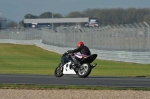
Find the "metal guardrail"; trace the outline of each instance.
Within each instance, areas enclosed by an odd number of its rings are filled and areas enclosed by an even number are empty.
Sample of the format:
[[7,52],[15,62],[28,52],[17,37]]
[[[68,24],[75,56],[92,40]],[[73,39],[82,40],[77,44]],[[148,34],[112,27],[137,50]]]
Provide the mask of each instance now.
[[[0,43],[6,43],[27,44],[35,44],[38,46],[42,46],[39,44],[45,44],[50,47],[48,49],[53,50],[59,53],[61,50],[61,48],[75,48],[77,41],[82,41],[86,44],[85,45],[89,46],[93,53],[97,53],[99,59],[110,60],[120,61],[138,63],[146,64],[150,64],[150,27],[149,23],[144,22],[144,23],[135,24],[131,24],[115,26],[111,26],[92,28],[76,28],[72,27],[62,28],[60,27],[54,30],[54,29],[43,28],[41,29],[14,29],[0,30]],[[58,46],[55,50],[54,46]],[[44,46],[42,45],[43,49],[45,45]],[[53,47],[50,45],[54,45]],[[60,50],[57,49],[59,48]]]
[[[110,60],[117,61],[130,62],[135,63],[146,64],[150,64],[150,52],[136,52],[120,51],[110,51],[102,50],[90,49],[91,51],[91,53],[98,54],[98,55],[97,59],[104,60]],[[30,45],[35,45],[46,50],[55,52],[61,54],[62,54],[66,51],[75,48],[73,47],[74,48],[68,47],[61,47],[55,46],[44,44],[40,41],[42,40],[20,40],[4,39],[0,39],[0,43],[10,43],[15,44]]]
[[136,51],[141,52],[145,52],[150,51],[150,28],[148,24],[148,23],[144,22],[146,23],[142,23],[131,25],[132,24],[127,25],[113,26],[100,27],[96,28],[82,28],[78,29],[72,28],[58,28],[57,31],[52,31],[45,29],[43,29],[42,38],[43,43],[59,46],[68,47],[73,47],[77,45],[75,45],[78,41],[82,41],[89,47],[94,49],[116,51],[131,51],[135,52]]
[[120,51],[131,51],[135,52],[136,51],[145,52],[149,52],[150,50],[150,27],[149,23],[143,22],[145,23],[134,24],[130,24],[114,26],[110,26],[93,28],[76,28],[72,27],[62,28],[58,28],[54,30],[50,29],[43,28],[41,29],[13,29],[1,30],[0,33],[0,39],[6,39],[25,40],[37,40],[42,39],[42,42],[46,44],[48,44],[65,47],[73,47],[77,46],[75,45],[78,41],[82,41],[88,46],[91,48],[95,49],[104,50],[108,50],[113,51],[111,50]]
[[39,29],[6,29],[4,30],[0,30],[0,39],[7,39],[22,40],[37,40],[42,38],[42,31]]

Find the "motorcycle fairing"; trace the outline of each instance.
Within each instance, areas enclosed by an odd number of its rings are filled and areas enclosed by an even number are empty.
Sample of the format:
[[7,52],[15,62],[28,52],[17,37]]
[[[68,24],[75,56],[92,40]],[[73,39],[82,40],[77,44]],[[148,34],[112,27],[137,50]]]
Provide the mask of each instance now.
[[76,74],[76,72],[74,71],[75,70],[70,68],[71,62],[67,62],[63,67],[63,74]]

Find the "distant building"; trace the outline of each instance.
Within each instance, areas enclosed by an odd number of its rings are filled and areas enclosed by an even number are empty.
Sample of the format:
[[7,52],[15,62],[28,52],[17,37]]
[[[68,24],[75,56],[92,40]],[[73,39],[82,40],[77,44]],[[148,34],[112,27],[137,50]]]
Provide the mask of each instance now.
[[96,18],[89,18],[89,22],[84,25],[87,27],[98,27],[99,26],[98,21],[98,19]]
[[49,18],[35,19],[24,19],[24,27],[53,27],[53,24],[57,23],[61,24],[62,23],[73,23],[77,24],[78,27],[81,23],[85,23],[86,21],[86,24],[89,20],[89,18],[85,17],[87,18]]
[[7,19],[3,17],[0,17],[0,29],[4,29],[7,28]]

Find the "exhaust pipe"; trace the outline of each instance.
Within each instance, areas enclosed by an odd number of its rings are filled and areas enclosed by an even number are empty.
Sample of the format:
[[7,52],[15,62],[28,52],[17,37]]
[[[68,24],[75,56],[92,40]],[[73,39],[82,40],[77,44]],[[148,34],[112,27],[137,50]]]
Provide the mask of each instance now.
[[92,68],[96,67],[97,63],[93,63],[95,64],[91,65]]

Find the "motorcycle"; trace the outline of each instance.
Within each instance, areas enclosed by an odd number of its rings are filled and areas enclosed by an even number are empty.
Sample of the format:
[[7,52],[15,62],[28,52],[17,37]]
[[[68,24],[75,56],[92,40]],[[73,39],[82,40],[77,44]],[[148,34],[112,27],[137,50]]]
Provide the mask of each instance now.
[[[92,70],[97,64],[98,63],[90,64],[96,59],[97,55],[98,54],[92,54],[88,56],[84,55],[80,55],[76,53],[72,53],[74,54],[66,52],[62,55],[61,60],[61,62],[59,64],[56,68],[54,74],[57,77],[62,77],[64,75],[71,74],[75,75],[75,74],[79,76],[80,78],[84,78],[88,77]],[[75,64],[74,66],[73,60],[77,62],[76,66]]]

